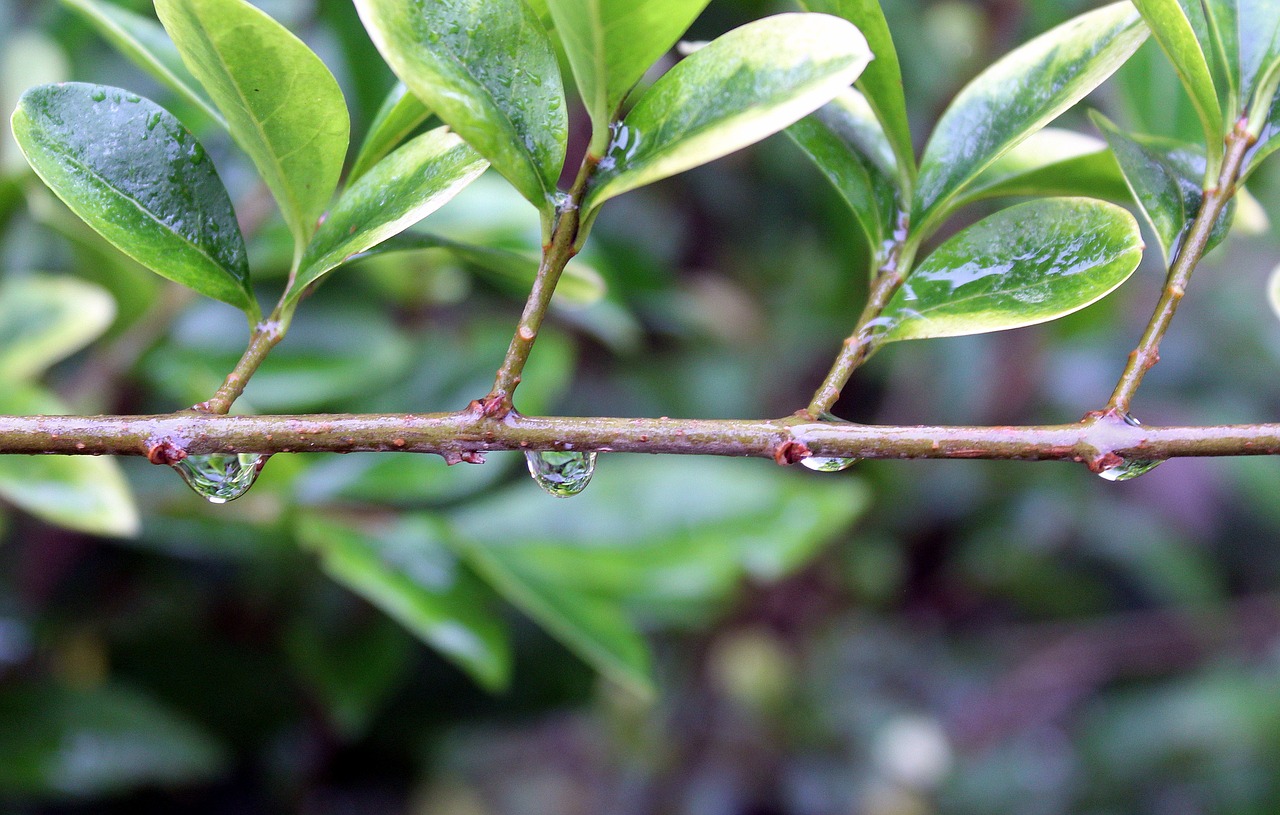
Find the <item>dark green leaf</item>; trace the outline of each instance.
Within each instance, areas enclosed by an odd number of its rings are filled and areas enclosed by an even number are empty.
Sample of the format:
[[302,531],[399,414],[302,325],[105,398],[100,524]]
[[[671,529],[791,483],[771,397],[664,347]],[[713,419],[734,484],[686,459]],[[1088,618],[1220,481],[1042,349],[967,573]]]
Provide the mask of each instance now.
[[458,136],[443,127],[417,137],[390,154],[342,194],[305,251],[296,280],[286,295],[286,301],[295,301],[310,284],[354,255],[365,251],[410,227],[443,205],[487,168],[488,163]]
[[415,129],[429,118],[430,111],[402,82],[397,82],[388,95],[375,115],[346,180],[346,184],[350,186],[389,153],[405,141]]
[[1020,327],[1052,320],[1087,306],[1109,293],[1127,279],[1140,261],[1143,248],[1137,224],[1128,212],[1112,204],[1085,198],[1053,198],[1029,202],[999,212],[953,236],[921,262],[883,312],[879,324],[883,341],[968,335]]
[[1049,127],[1037,132],[998,159],[972,183],[960,200],[962,205],[985,198],[1016,196],[1070,196],[1083,195],[1124,203],[1130,202],[1132,198],[1116,160],[1104,141],[1072,131]]
[[548,5],[593,125],[592,150],[602,154],[608,144],[610,124],[627,94],[653,64],[666,53],[706,6],[709,0],[550,0]]
[[432,0],[355,0],[360,15],[373,40],[396,74],[425,104],[478,151],[548,218],[553,211],[556,184],[566,157],[567,114],[559,67],[546,32],[524,0],[488,0],[484,2],[436,2]]
[[0,381],[10,382],[38,377],[51,365],[83,348],[99,336],[111,325],[116,309],[113,299],[100,287],[71,278],[40,275],[16,278],[0,284]]
[[335,518],[311,514],[300,519],[297,530],[303,544],[319,553],[325,570],[331,577],[367,599],[473,676],[482,685],[493,690],[505,686],[509,679],[511,660],[505,629],[488,606],[485,590],[442,543],[439,523],[429,516],[404,516],[383,526],[356,527]]
[[251,158],[275,198],[299,248],[309,242],[338,182],[348,144],[349,120],[343,96],[333,76],[317,56],[283,26],[244,0],[155,0],[156,11],[191,73],[200,81],[226,117],[232,136]]
[[66,5],[83,16],[121,53],[160,82],[181,95],[225,129],[228,125],[222,115],[202,91],[198,82],[186,68],[178,51],[162,27],[154,19],[137,14],[113,4],[96,0],[60,0]]
[[1149,32],[1131,4],[1126,1],[1083,14],[1019,47],[983,72],[961,91],[940,120],[927,146],[921,164],[912,225],[917,234],[928,235],[945,216],[951,201],[997,158],[1081,99],[1115,71],[1143,41]]
[[614,196],[712,161],[785,128],[832,99],[858,76],[871,57],[865,41],[856,28],[842,19],[816,14],[781,14],[748,24],[725,34],[685,59],[648,89],[618,127],[608,153],[602,160],[583,207],[589,211]]
[[227,193],[200,143],[172,116],[154,103],[119,89],[80,83],[36,87],[25,94],[13,116],[13,132],[31,165],[50,188],[87,223],[125,253],[165,277],[244,310],[254,321],[258,309],[250,291],[245,246]]

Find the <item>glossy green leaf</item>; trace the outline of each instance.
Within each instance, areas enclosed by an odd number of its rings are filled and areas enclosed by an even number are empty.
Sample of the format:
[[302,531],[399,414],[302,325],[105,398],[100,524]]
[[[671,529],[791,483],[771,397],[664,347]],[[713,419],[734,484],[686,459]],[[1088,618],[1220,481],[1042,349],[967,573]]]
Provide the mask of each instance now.
[[225,750],[192,723],[145,695],[121,686],[107,685],[84,689],[48,684],[20,683],[0,689],[0,756],[0,794],[12,800],[20,796],[40,798],[81,798],[100,797],[148,787],[189,784],[210,780],[225,769],[229,758]]
[[583,207],[589,211],[614,196],[714,160],[778,132],[828,102],[855,79],[871,58],[863,36],[849,22],[828,15],[782,14],[750,23],[721,36],[682,61],[647,90],[617,128],[614,139],[598,170]]
[[335,189],[345,157],[349,135],[349,119],[343,96],[332,74],[310,49],[280,24],[244,0],[154,0],[157,13],[192,74],[200,81],[226,118],[232,135],[252,160],[274,196],[299,248],[308,242]]
[[345,191],[335,204],[304,254],[296,280],[286,295],[286,301],[296,300],[310,284],[354,255],[363,252],[410,227],[443,205],[487,168],[488,163],[456,135],[445,128],[439,128],[417,137],[393,152]]
[[1085,307],[1109,293],[1126,280],[1140,261],[1143,247],[1137,224],[1128,212],[1116,205],[1087,198],[1050,198],[1018,205],[994,214],[949,239],[922,261],[890,302],[879,321],[882,341],[958,336],[1015,328],[1052,320]]
[[503,688],[509,679],[512,658],[503,624],[488,607],[486,591],[442,543],[439,524],[428,516],[403,516],[384,526],[357,527],[335,518],[310,514],[300,519],[297,530],[302,543],[318,553],[329,576],[368,600],[469,673],[480,684],[491,689]]
[[[82,456],[8,456],[0,456],[0,498],[36,516],[56,525],[93,534],[123,537],[133,536],[138,532],[139,518],[127,483],[114,459]],[[35,387],[9,383],[0,393],[0,415],[58,415],[70,412],[51,395]]]
[[1222,137],[1225,132],[1223,116],[1209,62],[1186,11],[1178,0],[1133,0],[1151,29],[1153,35],[1173,64],[1201,120],[1206,144],[1211,152],[1211,166],[1216,166],[1222,145]]
[[564,163],[567,137],[567,112],[558,64],[547,33],[524,0],[449,0],[355,0],[366,29],[394,72],[427,106],[477,150],[547,217],[553,210],[556,184]]
[[1120,168],[1105,141],[1073,131],[1049,127],[1037,132],[1007,152],[984,171],[967,189],[959,203],[964,204],[987,198],[1015,196],[1072,196],[1083,195],[1124,203],[1133,200]]
[[[1158,237],[1166,264],[1172,262],[1200,208],[1204,195],[1201,185],[1205,170],[1205,158],[1196,146],[1169,140],[1126,133],[1095,112],[1092,117],[1107,139],[1136,201]],[[1219,243],[1227,233],[1234,207],[1230,204],[1223,212],[1210,237],[1206,252]]]
[[12,279],[0,284],[0,381],[10,382],[37,377],[53,364],[83,348],[103,333],[111,324],[116,313],[115,302],[108,293],[98,286],[67,277],[41,275]]
[[[1241,36],[1238,0],[1179,0],[1183,10],[1191,21],[1207,58],[1212,53],[1211,67],[1214,71],[1220,103],[1229,120],[1234,120],[1241,100],[1240,91],[1240,54]],[[1230,128],[1231,121],[1227,121],[1224,132]]]
[[609,141],[609,127],[625,97],[652,65],[669,50],[707,5],[708,0],[549,0],[548,5],[593,125],[592,149],[602,153]]
[[1003,154],[1073,105],[1113,73],[1144,40],[1149,32],[1128,0],[1081,15],[1023,45],[990,66],[959,93],[939,122],[925,150],[920,169],[912,225],[919,234],[928,235],[946,214],[949,205],[980,173]]
[[199,83],[186,68],[178,51],[160,24],[153,19],[133,12],[114,4],[97,0],[60,0],[64,4],[84,17],[122,54],[157,80],[185,98],[222,127],[227,128],[226,120],[204,93]]
[[1246,155],[1241,177],[1242,184],[1268,156],[1280,148],[1280,93],[1277,93],[1272,102],[1269,115],[1260,131],[1258,140]]
[[251,294],[245,246],[228,195],[201,144],[172,115],[150,101],[119,89],[80,83],[36,87],[24,95],[12,119],[15,137],[38,176],[81,218],[123,252],[163,276],[243,310],[256,320],[257,305]]
[[857,80],[857,86],[866,97],[888,137],[898,164],[905,172],[909,180],[915,176],[915,159],[904,96],[901,72],[897,55],[879,0],[801,0],[801,6],[812,12],[822,12],[842,17],[855,24],[866,38],[874,58]]
[[1263,85],[1265,76],[1280,60],[1280,11],[1273,0],[1228,0],[1227,5],[1236,5],[1238,37],[1237,41],[1239,66],[1241,104],[1247,106]]
[[430,111],[402,82],[397,82],[390,91],[375,115],[346,180],[349,187],[389,153],[403,143],[430,115]]

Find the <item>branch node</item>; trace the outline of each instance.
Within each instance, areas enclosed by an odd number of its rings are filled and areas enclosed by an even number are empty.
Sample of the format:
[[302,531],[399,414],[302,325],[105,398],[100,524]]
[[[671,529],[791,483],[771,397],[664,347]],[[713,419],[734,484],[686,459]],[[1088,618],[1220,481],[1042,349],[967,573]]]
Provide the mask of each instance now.
[[188,457],[187,449],[170,439],[164,439],[149,447],[147,451],[147,457],[150,462],[157,465],[172,465]]
[[773,456],[776,463],[782,466],[793,465],[812,455],[812,451],[802,442],[794,440],[787,440],[774,447]]

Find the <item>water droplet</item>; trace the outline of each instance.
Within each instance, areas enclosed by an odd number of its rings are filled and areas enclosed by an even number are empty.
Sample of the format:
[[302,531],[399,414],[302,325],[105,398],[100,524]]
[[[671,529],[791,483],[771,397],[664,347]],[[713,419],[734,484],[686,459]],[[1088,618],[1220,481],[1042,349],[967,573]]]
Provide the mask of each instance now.
[[252,486],[269,456],[255,453],[217,454],[189,456],[172,465],[191,489],[212,503],[219,504],[226,503],[244,495]]
[[[1098,473],[1101,478],[1110,481],[1125,481],[1134,479],[1150,471],[1161,464],[1163,460],[1130,459],[1132,460],[1124,460],[1119,464],[1108,468]],[[1135,418],[1126,412],[1123,416],[1126,423],[1134,427],[1141,427],[1141,423]]]
[[190,160],[193,165],[200,165],[206,156],[205,150],[199,142],[195,142],[192,147],[190,154]]
[[596,452],[556,451],[527,451],[525,454],[529,470],[535,481],[549,494],[559,497],[568,497],[578,494],[587,486],[594,472],[597,456]]
[[[835,457],[809,456],[800,460],[801,464],[808,469],[818,472],[838,472],[849,468],[860,460],[855,457]],[[830,413],[824,412],[819,415],[819,420],[824,422],[842,424],[853,424],[837,417]]]
[[100,102],[106,100],[106,95],[105,91],[101,90],[96,90],[91,93],[91,99],[96,102]]

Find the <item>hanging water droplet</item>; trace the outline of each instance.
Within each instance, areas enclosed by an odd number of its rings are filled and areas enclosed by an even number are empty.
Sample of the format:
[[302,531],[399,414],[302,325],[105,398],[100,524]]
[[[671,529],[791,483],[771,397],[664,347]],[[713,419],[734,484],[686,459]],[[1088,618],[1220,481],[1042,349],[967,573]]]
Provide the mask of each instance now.
[[212,503],[219,504],[226,503],[244,495],[252,486],[269,456],[255,453],[215,454],[189,456],[172,465],[191,489]]
[[[838,472],[849,468],[860,460],[855,457],[835,457],[809,456],[800,460],[801,464],[808,469],[819,472]],[[841,424],[854,424],[824,411],[818,417],[820,421]]]
[[[1132,459],[1123,461],[1119,464],[1107,468],[1098,473],[1099,477],[1109,481],[1125,481],[1134,479],[1150,471],[1161,464],[1163,460]],[[1141,427],[1141,423],[1135,418],[1126,412],[1122,417],[1126,423],[1134,427]]]
[[556,451],[526,451],[525,455],[530,473],[539,486],[551,495],[559,497],[569,497],[582,492],[590,481],[594,472],[597,456],[596,452]]

